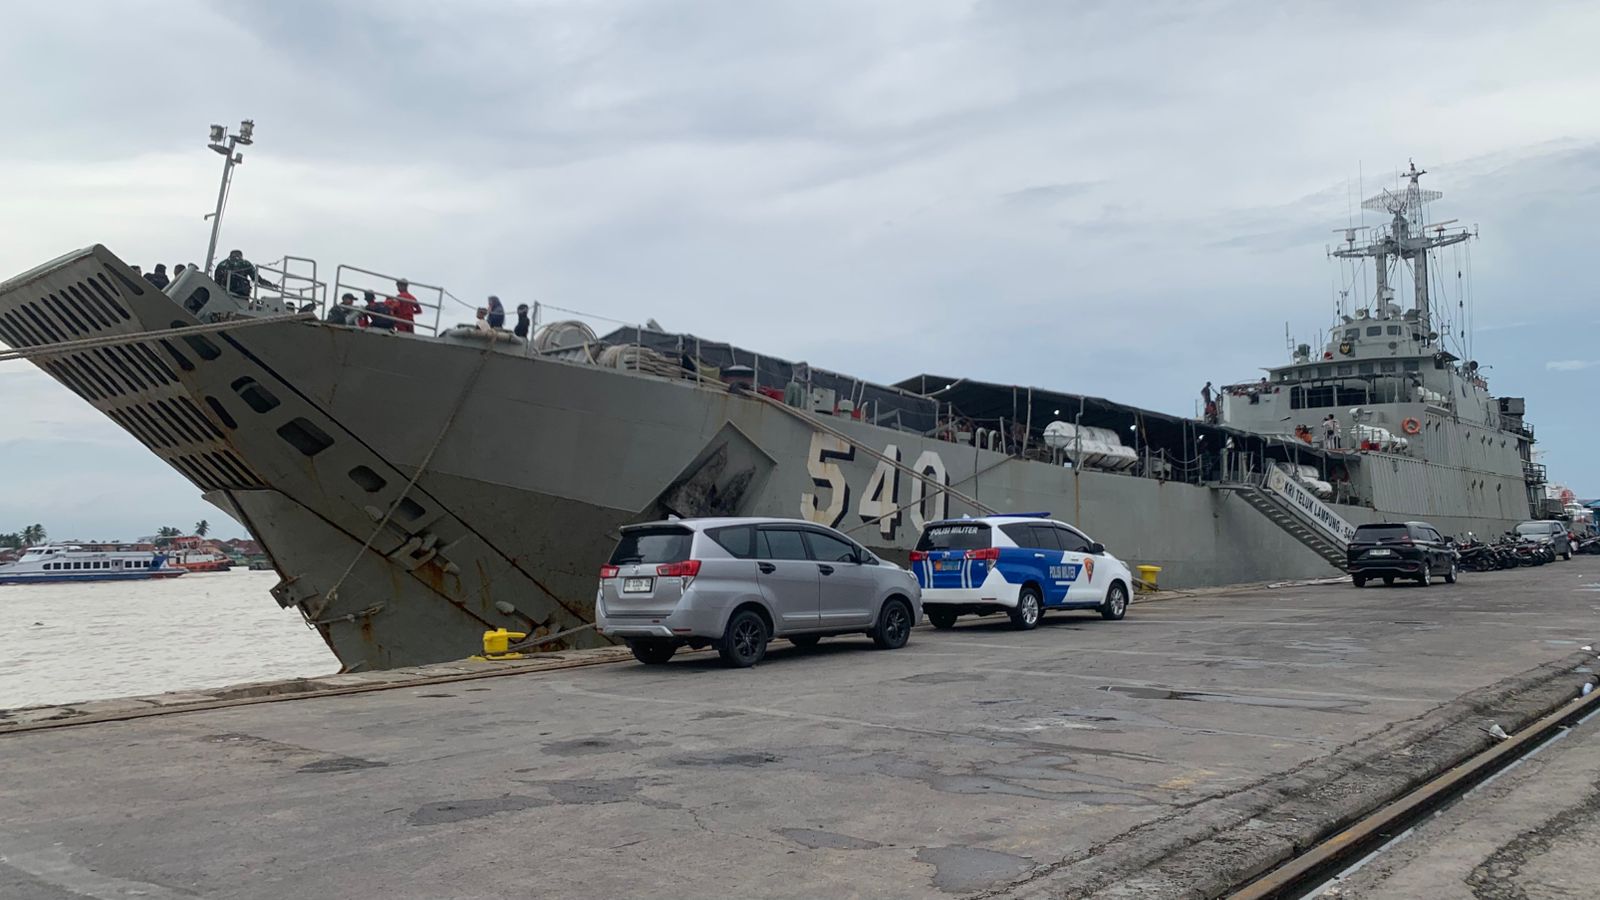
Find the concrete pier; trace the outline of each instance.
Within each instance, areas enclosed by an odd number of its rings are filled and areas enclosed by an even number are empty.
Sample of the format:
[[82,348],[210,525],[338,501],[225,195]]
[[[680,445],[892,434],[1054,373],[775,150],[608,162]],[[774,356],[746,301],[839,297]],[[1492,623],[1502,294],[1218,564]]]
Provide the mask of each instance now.
[[0,722],[0,898],[156,897],[677,897],[1210,896],[1287,855],[1320,833],[1487,746],[1490,723],[1511,730],[1575,694],[1594,669],[1600,559],[1582,557],[1536,569],[1464,576],[1457,586],[1294,586],[1138,603],[1121,623],[1084,613],[1049,614],[1035,632],[1015,632],[1001,619],[968,620],[949,633],[920,627],[905,650],[876,652],[864,638],[836,639],[807,652],[778,641],[762,666],[732,672],[702,652],[656,667],[577,656],[502,676],[483,664],[345,680],[273,703],[272,691],[73,712],[14,714]]

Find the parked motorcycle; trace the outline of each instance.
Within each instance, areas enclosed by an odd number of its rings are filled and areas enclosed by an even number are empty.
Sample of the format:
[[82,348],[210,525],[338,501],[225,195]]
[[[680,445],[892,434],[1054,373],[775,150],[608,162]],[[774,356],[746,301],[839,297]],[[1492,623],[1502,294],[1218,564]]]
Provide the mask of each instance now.
[[1492,545],[1477,540],[1474,534],[1469,531],[1457,546],[1461,567],[1466,570],[1480,572],[1496,570],[1504,567],[1504,563]]
[[1523,565],[1522,557],[1517,553],[1517,541],[1514,535],[1509,534],[1496,540],[1491,546],[1496,561],[1500,569],[1511,569]]
[[1535,539],[1531,540],[1523,539],[1516,542],[1515,551],[1519,564],[1531,566],[1543,565],[1556,559],[1552,545],[1546,542]]

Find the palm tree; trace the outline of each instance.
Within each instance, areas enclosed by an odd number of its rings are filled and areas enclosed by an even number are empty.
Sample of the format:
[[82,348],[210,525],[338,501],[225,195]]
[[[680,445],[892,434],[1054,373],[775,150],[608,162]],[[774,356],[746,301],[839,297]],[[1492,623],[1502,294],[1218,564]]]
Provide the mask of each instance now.
[[209,531],[209,525],[208,520],[202,519],[194,525],[194,534],[200,537],[205,537]]
[[23,545],[20,533],[0,533],[0,548],[20,549]]
[[46,530],[41,524],[34,524],[25,527],[21,535],[22,542],[28,546],[33,546],[43,542],[46,538]]
[[182,532],[174,526],[162,526],[158,529],[157,536],[156,545],[164,547],[170,544],[172,538],[180,536]]

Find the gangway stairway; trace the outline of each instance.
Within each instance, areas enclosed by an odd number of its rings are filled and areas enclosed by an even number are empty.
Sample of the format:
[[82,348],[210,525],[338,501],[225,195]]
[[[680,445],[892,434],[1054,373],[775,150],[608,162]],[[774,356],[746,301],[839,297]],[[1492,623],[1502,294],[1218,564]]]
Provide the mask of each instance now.
[[1216,488],[1234,493],[1277,525],[1288,534],[1320,556],[1338,570],[1345,571],[1347,564],[1347,545],[1333,538],[1308,522],[1302,514],[1282,498],[1264,487],[1265,476],[1257,476],[1247,481],[1219,483]]

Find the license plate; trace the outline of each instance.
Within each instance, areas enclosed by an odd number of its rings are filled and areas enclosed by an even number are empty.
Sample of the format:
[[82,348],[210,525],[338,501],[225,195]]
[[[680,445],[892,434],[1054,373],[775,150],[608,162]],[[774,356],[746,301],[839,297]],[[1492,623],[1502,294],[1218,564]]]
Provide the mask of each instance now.
[[948,572],[961,571],[963,562],[951,560],[952,561],[937,561],[935,564],[935,571],[940,572]]
[[1368,552],[1370,556],[1390,556],[1395,555],[1393,551],[1389,549],[1374,549]]
[[653,578],[645,577],[624,578],[622,589],[624,593],[646,593],[651,591],[653,587]]

